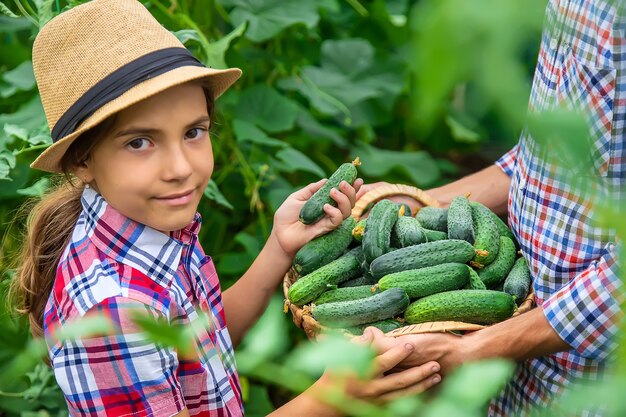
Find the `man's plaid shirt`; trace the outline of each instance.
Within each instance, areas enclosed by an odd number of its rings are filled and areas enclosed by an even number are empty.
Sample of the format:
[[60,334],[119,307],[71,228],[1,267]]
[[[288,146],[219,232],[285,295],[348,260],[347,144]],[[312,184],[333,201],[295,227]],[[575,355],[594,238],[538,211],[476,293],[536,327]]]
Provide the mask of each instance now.
[[[550,0],[546,12],[545,26],[531,93],[529,112],[536,113],[560,106],[581,110],[587,115],[593,142],[590,152],[594,168],[591,174],[582,170],[582,164],[573,164],[548,146],[539,145],[527,131],[523,133],[518,144],[496,163],[512,178],[509,196],[509,223],[520,243],[533,277],[537,303],[558,335],[574,349],[569,351],[521,362],[512,380],[499,397],[492,401],[489,414],[495,416],[525,415],[531,405],[545,406],[553,395],[560,392],[577,378],[600,379],[607,368],[622,316],[619,304],[623,298],[616,260],[616,235],[593,224],[592,195],[582,187],[588,175],[593,175],[599,184],[595,190],[601,198],[622,200],[626,178],[625,132],[626,114],[626,21],[621,2],[586,0]],[[597,411],[587,410],[583,413],[590,416]]]
[[[233,347],[226,326],[218,278],[211,258],[205,255],[197,240],[201,220],[199,215],[184,229],[167,235],[128,219],[110,206],[94,189],[85,189],[82,198],[83,210],[74,229],[71,239],[59,263],[55,282],[44,313],[44,329],[49,349],[49,356],[56,379],[64,394],[71,416],[172,416],[186,406],[191,416],[243,416],[243,411],[239,381],[235,366]],[[147,339],[131,318],[137,310],[170,323],[185,326],[197,319],[199,310],[210,315],[212,326],[196,333],[193,354],[183,357],[174,349],[156,344]],[[55,336],[56,329],[74,320],[91,315],[107,317],[115,324],[116,332],[111,335],[59,342]]]

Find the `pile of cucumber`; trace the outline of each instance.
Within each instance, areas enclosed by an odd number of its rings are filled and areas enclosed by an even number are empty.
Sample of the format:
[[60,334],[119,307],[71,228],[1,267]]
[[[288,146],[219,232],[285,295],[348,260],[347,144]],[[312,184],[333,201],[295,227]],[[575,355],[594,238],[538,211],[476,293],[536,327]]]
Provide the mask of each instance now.
[[[459,321],[478,324],[492,324],[509,318],[528,294],[531,283],[529,269],[523,257],[519,257],[515,238],[504,222],[484,205],[460,196],[454,199],[448,208],[423,207],[413,218],[409,207],[386,199],[378,202],[372,207],[367,218],[358,222],[352,217],[347,218],[337,229],[308,243],[296,254],[293,266],[299,277],[288,290],[288,301],[299,306],[307,305],[313,317],[324,326],[345,329],[354,334],[361,334],[366,326],[375,326],[386,332],[404,325],[435,321]],[[311,223],[320,217],[318,208],[330,200],[327,194],[343,180],[352,183],[356,178],[356,163],[342,165],[316,195],[303,208],[300,219]]]

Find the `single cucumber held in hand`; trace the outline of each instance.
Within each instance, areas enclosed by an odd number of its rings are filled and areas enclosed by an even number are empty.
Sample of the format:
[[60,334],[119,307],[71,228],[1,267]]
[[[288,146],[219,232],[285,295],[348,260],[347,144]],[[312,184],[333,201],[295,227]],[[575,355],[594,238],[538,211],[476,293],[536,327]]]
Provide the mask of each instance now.
[[293,264],[296,271],[302,276],[307,274],[325,265],[334,260],[344,253],[352,241],[352,230],[357,222],[350,216],[342,222],[338,228],[309,242],[300,249],[296,254]]
[[330,197],[330,193],[333,188],[338,188],[339,184],[344,180],[352,186],[357,177],[357,171],[356,167],[361,164],[358,157],[351,163],[344,163],[333,173],[325,184],[305,203],[300,212],[299,218],[302,223],[307,224],[313,224],[324,216],[324,212],[323,208],[325,204],[330,204],[336,207],[336,202]]

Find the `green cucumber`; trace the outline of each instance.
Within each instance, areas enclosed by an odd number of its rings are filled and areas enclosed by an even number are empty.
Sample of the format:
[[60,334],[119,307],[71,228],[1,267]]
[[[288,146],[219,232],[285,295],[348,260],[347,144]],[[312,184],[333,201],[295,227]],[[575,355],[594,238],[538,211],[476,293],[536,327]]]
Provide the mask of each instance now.
[[476,267],[481,268],[489,264],[495,260],[498,253],[500,242],[500,235],[496,224],[493,218],[493,213],[488,208],[481,204],[473,204],[471,205],[476,237],[474,244],[476,251],[476,255],[471,262],[471,265]]
[[367,219],[362,219],[357,222],[352,231],[352,235],[354,239],[355,240],[359,242],[363,241],[362,240],[366,222]]
[[490,324],[502,321],[512,316],[516,306],[514,300],[509,294],[490,290],[456,290],[431,295],[420,299],[409,305],[405,312],[405,318],[408,323],[414,324],[437,321],[459,321],[478,324]]
[[380,291],[375,287],[371,285],[360,285],[362,286],[345,287],[328,290],[321,294],[314,302],[314,304],[319,305],[331,302],[353,300],[370,297]]
[[531,281],[531,277],[527,262],[524,257],[521,257],[516,260],[514,265],[504,282],[503,291],[513,296],[517,304],[521,304],[528,294],[530,289]]
[[419,223],[415,218],[402,216],[397,219],[392,231],[392,241],[395,247],[400,248],[426,242],[427,241],[427,237]]
[[416,213],[415,217],[425,229],[429,229],[447,233],[448,229],[448,209],[427,206],[422,208]]
[[338,188],[340,183],[344,180],[352,186],[357,177],[357,166],[360,165],[359,157],[351,163],[344,163],[331,175],[326,183],[306,201],[300,212],[299,218],[302,223],[307,224],[311,224],[316,222],[324,216],[324,212],[323,208],[325,204],[337,205],[334,199],[330,198],[330,193],[333,188]]
[[355,277],[361,274],[360,267],[363,257],[361,247],[356,247],[337,259],[302,277],[293,283],[288,291],[288,298],[291,303],[300,306],[308,303],[314,300],[318,297],[331,286],[336,285]]
[[381,256],[373,261],[370,266],[370,272],[374,278],[379,279],[386,275],[397,272],[411,269],[415,269],[452,262],[465,263],[472,259],[475,253],[473,246],[464,240],[441,240],[439,241],[428,242],[396,250]]
[[409,304],[409,297],[401,288],[392,288],[367,298],[355,300],[334,302],[320,305],[315,305],[311,307],[311,314],[320,324],[330,327],[340,327],[353,326],[361,324],[370,323],[394,317],[403,312]]
[[345,288],[359,286],[367,285],[371,287],[373,285],[377,283],[377,281],[373,278],[371,276],[367,277],[363,276],[359,276],[359,277],[348,280],[340,284],[339,285],[340,288]]
[[449,238],[448,237],[447,232],[445,232],[434,230],[423,228],[423,230],[426,236],[428,242],[433,241],[441,240],[445,240]]
[[403,327],[403,323],[397,320],[393,319],[387,319],[371,323],[367,323],[359,325],[346,328],[346,330],[354,335],[358,336],[363,334],[364,330],[368,327],[375,327],[386,333],[401,327]]
[[491,288],[503,281],[509,273],[514,265],[517,253],[514,243],[507,237],[503,236],[498,238],[500,241],[498,253],[494,261],[477,272],[484,284],[489,288]]
[[302,276],[307,274],[327,264],[337,258],[344,253],[352,241],[352,231],[356,223],[353,217],[347,217],[339,227],[327,234],[319,237],[307,243],[296,253],[293,264],[296,271]]
[[475,234],[472,216],[472,209],[467,198],[462,196],[456,196],[451,203],[448,212],[448,237],[451,239],[457,239],[464,240],[472,244],[475,242]]
[[498,232],[499,236],[505,236],[511,239],[515,244],[517,249],[519,249],[519,245],[514,235],[510,229],[507,225],[501,218],[488,208],[482,204],[478,202],[471,202],[470,204],[473,208],[475,207],[482,206],[481,210],[489,214],[496,225]]
[[467,265],[466,266],[469,272],[469,281],[465,288],[466,289],[483,290],[487,289],[487,288],[477,273],[474,269]]
[[398,214],[399,216],[403,216],[412,217],[412,213],[411,209],[409,205],[405,203],[399,203],[398,206],[399,209]]
[[446,263],[427,267],[397,272],[385,276],[379,280],[378,285],[381,290],[386,290],[392,288],[400,288],[404,289],[408,296],[413,299],[422,297],[441,292],[459,289],[464,287],[468,283],[469,277],[469,273],[467,265],[459,263]]
[[391,232],[398,218],[398,205],[387,198],[376,203],[371,210],[366,223],[362,243],[365,260],[370,263],[379,256],[391,251]]

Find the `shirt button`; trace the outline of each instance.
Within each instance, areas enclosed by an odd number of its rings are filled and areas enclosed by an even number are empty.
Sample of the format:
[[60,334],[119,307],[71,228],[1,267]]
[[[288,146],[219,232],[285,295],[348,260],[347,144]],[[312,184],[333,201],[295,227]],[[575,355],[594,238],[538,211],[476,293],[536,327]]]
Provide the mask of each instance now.
[[557,48],[558,43],[557,39],[553,38],[550,41],[550,48],[554,50],[555,49]]

